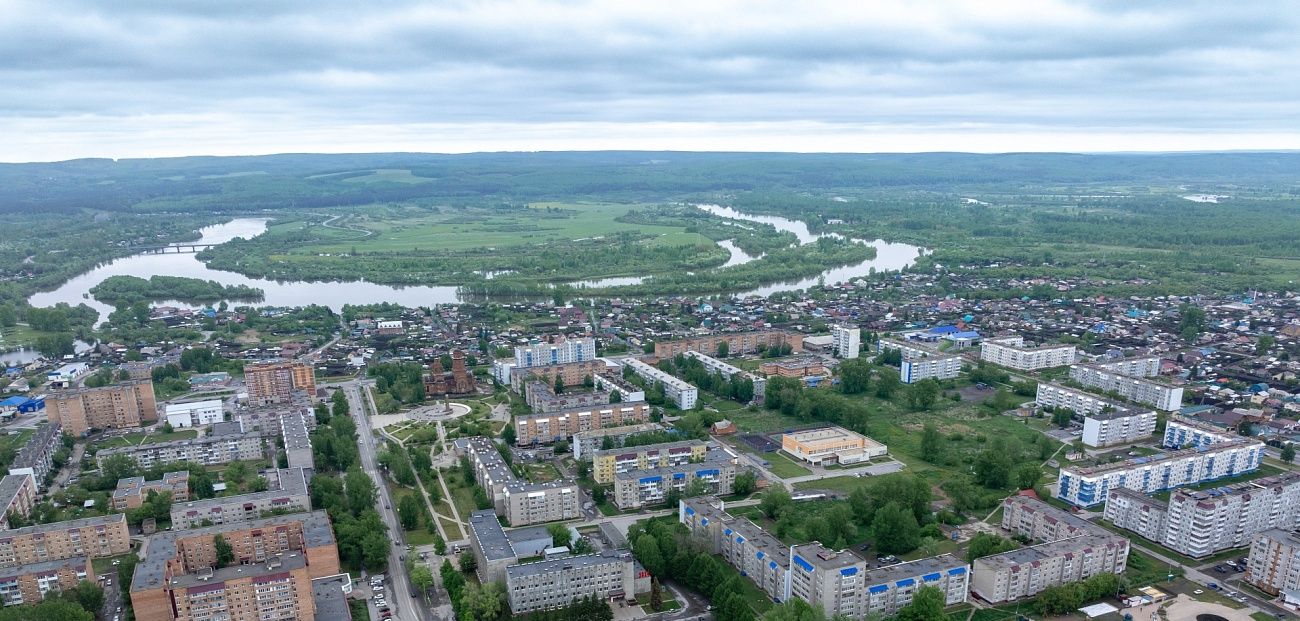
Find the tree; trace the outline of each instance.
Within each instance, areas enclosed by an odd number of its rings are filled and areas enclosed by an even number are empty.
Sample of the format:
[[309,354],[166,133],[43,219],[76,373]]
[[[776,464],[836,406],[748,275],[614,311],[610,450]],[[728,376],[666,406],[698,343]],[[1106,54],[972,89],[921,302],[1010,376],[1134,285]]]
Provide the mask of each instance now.
[[1294,462],[1296,454],[1296,450],[1293,443],[1288,442],[1282,447],[1280,456],[1283,461],[1290,463]]
[[349,510],[354,515],[360,515],[363,511],[374,508],[377,493],[375,485],[371,478],[358,468],[354,468],[346,473],[344,480],[345,490]]
[[936,380],[932,379],[926,379],[915,383],[909,389],[907,395],[907,399],[911,408],[915,410],[929,410],[937,400],[940,393],[940,386]]
[[215,567],[219,568],[231,565],[234,561],[234,554],[232,546],[226,541],[223,535],[217,534],[214,538],[214,546],[216,555],[215,562]]
[[562,394],[565,389],[565,384],[563,379],[558,373],[555,377],[553,387],[555,394]]
[[7,304],[0,305],[0,327],[12,327],[16,325],[17,321],[17,314],[12,304],[5,303]]
[[840,378],[840,390],[846,394],[860,394],[866,392],[872,372],[872,368],[869,362],[863,358],[844,360],[840,365],[838,371]]
[[1013,541],[988,533],[977,533],[971,539],[967,550],[966,561],[973,563],[976,559],[1017,549],[1018,545]]
[[896,374],[887,371],[879,374],[875,383],[875,393],[877,397],[884,399],[890,399],[896,391],[900,384],[900,380]]
[[871,532],[879,550],[888,554],[904,553],[916,549],[920,542],[920,529],[912,511],[892,500],[876,512],[871,525]]
[[570,545],[570,550],[573,555],[578,555],[591,554],[595,552],[595,549],[592,543],[585,537],[579,537]]
[[426,592],[434,585],[434,579],[431,571],[427,564],[420,563],[415,565],[410,572],[410,578],[413,585],[421,592]]
[[242,489],[249,472],[248,466],[243,462],[236,461],[230,463],[223,472],[223,478],[228,485],[232,485],[238,489]]
[[790,493],[780,486],[771,486],[763,495],[758,506],[769,519],[776,519],[783,510],[792,503]]
[[651,610],[657,612],[661,610],[663,606],[662,589],[657,578],[652,577],[651,581],[650,604]]
[[1018,466],[1015,471],[1015,480],[1018,488],[1022,490],[1033,489],[1041,479],[1043,474],[1041,469],[1036,463],[1023,463]]
[[724,358],[728,357],[729,353],[729,343],[724,339],[718,343],[716,352],[718,358]]
[[474,556],[471,552],[467,551],[462,553],[458,559],[458,567],[462,573],[471,573],[475,571],[477,567],[477,562]]
[[1204,328],[1206,316],[1204,309],[1185,303],[1179,306],[1180,317],[1178,327],[1178,331],[1180,335],[1185,341],[1194,342]]
[[1065,428],[1069,426],[1073,418],[1074,412],[1067,408],[1061,408],[1057,407],[1052,413],[1052,420],[1054,424],[1061,428]]
[[749,469],[736,475],[733,484],[733,493],[740,496],[748,495],[754,492],[757,486],[757,474]]
[[75,353],[75,344],[73,335],[68,333],[58,333],[39,337],[35,343],[35,348],[43,355],[49,358],[58,358]]
[[802,599],[791,598],[770,609],[761,617],[761,621],[827,621],[827,617],[821,608],[815,608]]
[[517,439],[516,431],[513,424],[507,424],[503,429],[501,433],[501,438],[509,445],[514,445]]
[[976,482],[988,488],[995,489],[1005,489],[1009,485],[1012,466],[1011,456],[1004,451],[991,448],[983,451],[977,456],[974,465]]
[[74,588],[65,594],[72,601],[74,601],[81,606],[84,610],[93,614],[97,614],[102,610],[105,600],[103,589],[95,583],[87,580],[81,580]]
[[636,539],[633,546],[633,554],[646,570],[654,576],[665,576],[665,567],[664,560],[660,553],[658,542],[654,536],[647,533]]
[[100,478],[104,481],[109,482],[109,485],[115,485],[118,480],[125,478],[129,478],[139,475],[139,470],[137,465],[133,458],[126,455],[112,455],[105,459],[101,468]]
[[923,460],[933,463],[937,463],[942,460],[944,438],[937,428],[933,423],[926,423],[923,428],[920,443],[920,454]]
[[924,586],[917,590],[913,595],[911,602],[898,610],[896,617],[897,621],[946,621],[950,618],[944,611],[946,600],[944,593],[939,589],[935,587]]
[[421,508],[420,504],[412,494],[405,494],[398,503],[398,515],[400,524],[404,530],[412,530],[418,528],[420,521]]
[[571,540],[572,534],[570,530],[565,524],[555,523],[547,526],[547,532],[552,537],[553,547],[569,547]]

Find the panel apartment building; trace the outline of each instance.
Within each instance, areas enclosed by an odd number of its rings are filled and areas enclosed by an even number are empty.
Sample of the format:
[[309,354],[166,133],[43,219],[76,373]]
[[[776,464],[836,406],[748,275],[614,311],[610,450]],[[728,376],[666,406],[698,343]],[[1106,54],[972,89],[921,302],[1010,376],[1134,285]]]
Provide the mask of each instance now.
[[774,347],[789,347],[791,353],[800,353],[803,347],[801,336],[777,330],[723,333],[673,340],[655,342],[655,358],[661,359],[674,357],[679,354],[684,354],[688,351],[695,351],[711,355],[717,355],[719,343],[727,342],[729,355],[738,355],[755,353],[762,349]]
[[607,450],[596,450],[593,455],[593,464],[592,473],[594,481],[599,484],[613,484],[616,474],[627,472],[647,470],[654,468],[674,466],[703,461],[708,451],[708,444],[699,440],[678,441]]
[[1036,347],[1026,347],[1021,336],[990,339],[980,343],[980,354],[981,360],[1016,370],[1029,371],[1075,364],[1077,359],[1077,349],[1072,345],[1047,345]]
[[[328,517],[322,510],[312,513],[283,516],[246,523],[156,534],[150,540],[143,559],[136,566],[130,589],[130,595],[136,618],[163,621],[199,621],[217,619],[232,621],[262,621],[266,619],[311,621],[316,617],[311,580],[340,574],[338,552]],[[215,535],[220,535],[233,549],[236,563],[216,569]]]
[[575,599],[595,595],[603,599],[631,599],[650,590],[650,574],[635,561],[630,552],[609,550],[598,554],[569,556],[506,567],[506,589],[511,611],[514,615],[567,606]]
[[92,429],[121,429],[137,427],[158,420],[157,406],[152,381],[140,380],[96,388],[79,388],[53,392],[46,396],[46,415],[50,422],[61,425],[62,429],[74,435],[81,435]]
[[494,442],[486,437],[459,438],[455,443],[458,453],[468,456],[474,468],[477,481],[493,500],[496,513],[505,517],[511,525],[516,527],[552,521],[574,519],[582,516],[580,505],[580,492],[576,483],[561,481],[542,483],[527,483],[519,480],[500,455]]
[[685,411],[693,409],[698,399],[698,389],[689,383],[657,368],[638,360],[630,358],[624,360],[624,365],[631,368],[632,372],[650,384],[657,384],[663,387],[665,396],[679,409]]
[[997,603],[1033,596],[1049,587],[1080,581],[1102,573],[1120,574],[1125,570],[1129,551],[1129,540],[1040,501],[1017,496],[1005,499],[1002,527],[1014,535],[1027,537],[1040,543],[1029,547],[976,559],[973,565],[972,592],[986,602]]
[[835,356],[844,359],[851,359],[859,357],[860,347],[860,328],[833,324],[830,328],[832,339],[832,349]]
[[516,445],[521,446],[537,444],[547,444],[566,439],[574,435],[595,430],[648,422],[650,415],[650,407],[645,401],[601,405],[587,408],[576,408],[549,413],[520,416],[515,418],[516,436]]
[[251,522],[267,516],[272,512],[292,513],[309,511],[311,508],[307,474],[301,467],[275,470],[274,475],[267,477],[269,490],[238,495],[174,503],[171,509],[171,520],[174,528],[182,529],[191,528],[206,524],[219,525]]
[[621,448],[629,436],[665,429],[662,424],[649,422],[598,429],[577,433],[572,436],[571,449],[576,460],[591,460],[596,450],[601,450],[607,445],[606,441],[608,437],[608,446],[612,448]]
[[310,414],[298,413],[293,413],[279,417],[281,437],[286,455],[287,467],[292,468],[299,468],[314,469],[314,457],[310,437],[310,427],[308,421],[314,419]]
[[41,603],[50,592],[72,591],[83,580],[93,583],[97,580],[90,559],[82,557],[46,561],[30,564],[0,568],[0,604],[7,606]]
[[0,567],[10,567],[59,559],[84,557],[101,558],[125,554],[131,550],[131,541],[125,514],[118,514],[36,525],[0,532]]
[[509,384],[514,391],[523,395],[527,382],[537,381],[553,386],[557,377],[567,387],[581,386],[590,377],[593,381],[596,376],[610,373],[610,367],[601,359],[589,360],[519,369],[513,369],[509,374]]
[[738,376],[751,382],[753,386],[753,396],[750,403],[762,403],[764,399],[766,379],[703,353],[688,350],[684,355],[701,362],[704,367],[714,374],[719,375],[731,380]]
[[877,353],[889,350],[899,350],[901,355],[900,368],[900,381],[908,385],[926,379],[944,380],[957,377],[962,370],[963,358],[957,354],[947,354],[911,343],[894,339],[880,339],[877,343]]
[[1072,366],[1070,370],[1070,378],[1086,386],[1095,387],[1108,392],[1115,392],[1127,400],[1151,406],[1164,411],[1176,411],[1182,408],[1183,387],[1169,385],[1156,381],[1126,375],[1116,372],[1109,371],[1099,366],[1081,364]]
[[1280,595],[1300,591],[1300,534],[1280,529],[1272,529],[1257,534],[1252,541],[1245,576],[1246,582],[1271,595]]
[[468,524],[471,551],[476,560],[476,572],[481,584],[505,581],[507,567],[519,564],[520,560],[543,556],[547,550],[553,547],[554,541],[546,526],[541,525],[505,530],[493,510],[482,510],[471,513]]
[[28,517],[36,503],[38,490],[34,477],[28,473],[7,475],[0,479],[0,530],[8,530],[10,516],[17,515],[23,518]]
[[1262,461],[1264,445],[1257,441],[1241,439],[1230,442],[1224,442],[1205,447],[1184,449],[1147,457],[1137,457],[1114,463],[1094,466],[1070,466],[1061,468],[1054,497],[1077,506],[1088,507],[1106,502],[1109,492],[1122,488],[1149,494],[1182,486],[1191,486],[1213,480],[1256,470]]
[[237,461],[261,460],[264,456],[263,439],[259,434],[220,434],[191,439],[110,448],[99,451],[95,456],[97,464],[102,468],[106,460],[113,456],[124,455],[131,458],[144,470],[156,465],[186,461],[207,465],[216,465]]
[[1092,447],[1102,447],[1150,439],[1156,428],[1157,418],[1155,411],[1131,407],[1090,393],[1042,381],[1038,385],[1035,403],[1042,407],[1069,409],[1085,417],[1082,439],[1085,445]]
[[664,503],[671,490],[684,497],[695,481],[702,482],[703,493],[713,495],[727,495],[732,492],[737,469],[735,458],[722,449],[715,449],[708,454],[703,462],[661,467],[644,470],[619,472],[614,475],[613,502],[619,509],[628,510]]
[[164,473],[159,480],[148,481],[142,476],[119,479],[111,498],[111,504],[114,510],[123,511],[140,507],[147,498],[150,492],[171,494],[173,502],[184,502],[189,500],[189,470]]
[[224,420],[223,403],[221,399],[211,399],[209,400],[167,405],[165,409],[165,415],[167,422],[175,428],[197,427],[210,425]]
[[521,370],[536,367],[590,361],[596,359],[596,347],[594,338],[561,339],[553,343],[538,343],[515,347],[514,357],[515,369]]
[[244,370],[245,381],[248,391],[249,405],[258,406],[276,403],[289,403],[294,401],[294,391],[301,391],[310,399],[314,399],[315,393],[314,369],[307,363],[292,361],[271,361],[247,365]]
[[680,501],[677,519],[700,541],[751,580],[769,597],[778,601],[799,598],[829,615],[843,615],[851,619],[893,615],[901,608],[909,604],[916,591],[925,586],[938,588],[944,594],[946,606],[966,602],[970,575],[969,565],[953,556],[944,555],[873,569],[860,557],[843,551],[837,552],[816,543],[797,546],[787,546],[749,520],[731,516],[713,504],[717,499],[695,498]]
[[1241,437],[1233,433],[1205,423],[1177,415],[1169,416],[1162,444],[1167,448],[1192,447],[1206,447],[1216,444],[1240,441]]
[[1300,473],[1288,472],[1278,475],[1206,490],[1175,489],[1167,502],[1148,497],[1128,490],[1112,491],[1106,504],[1105,518],[1116,525],[1187,556],[1200,559],[1222,550],[1250,545],[1253,535],[1271,529],[1293,530],[1300,526]]
[[53,455],[62,444],[62,427],[57,423],[40,423],[35,429],[33,436],[19,451],[10,465],[8,473],[12,475],[21,474],[29,474],[33,476],[39,489],[44,486],[44,482],[52,468],[52,461]]
[[597,406],[610,404],[610,393],[602,391],[578,392],[555,394],[552,384],[539,381],[527,381],[524,386],[523,397],[534,413],[550,413],[573,408],[591,408]]

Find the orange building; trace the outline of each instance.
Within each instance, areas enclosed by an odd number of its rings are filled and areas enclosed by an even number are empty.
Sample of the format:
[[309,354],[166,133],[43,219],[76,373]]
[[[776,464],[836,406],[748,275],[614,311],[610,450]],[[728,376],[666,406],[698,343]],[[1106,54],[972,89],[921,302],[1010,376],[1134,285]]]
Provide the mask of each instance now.
[[118,429],[138,427],[145,422],[155,422],[158,417],[154,388],[150,380],[138,380],[96,388],[83,388],[52,392],[46,398],[46,416],[51,422],[60,424],[65,431],[74,435],[80,435],[91,429]]
[[688,351],[694,351],[711,356],[717,355],[719,344],[726,341],[729,355],[753,354],[761,348],[779,347],[788,346],[790,353],[798,353],[802,351],[802,337],[779,330],[723,333],[655,343],[655,357],[660,359],[673,357]]
[[0,569],[0,600],[6,606],[41,603],[49,593],[56,595],[61,591],[71,591],[83,580],[95,583],[96,579],[92,564],[87,557],[54,560]]
[[314,398],[315,392],[314,370],[312,366],[306,363],[291,361],[275,361],[247,365],[244,370],[250,405],[257,406],[278,403],[287,403],[291,401],[294,391],[304,391],[309,398]]

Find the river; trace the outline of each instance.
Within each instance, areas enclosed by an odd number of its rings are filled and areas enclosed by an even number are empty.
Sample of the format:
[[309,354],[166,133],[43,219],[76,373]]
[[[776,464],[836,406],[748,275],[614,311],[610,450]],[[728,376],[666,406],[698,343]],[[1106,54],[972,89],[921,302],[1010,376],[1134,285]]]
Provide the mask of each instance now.
[[[141,254],[114,260],[75,277],[53,291],[35,293],[28,301],[34,306],[47,307],[63,301],[73,306],[84,303],[98,310],[103,320],[114,309],[90,297],[89,290],[110,276],[128,275],[146,278],[156,275],[178,276],[217,281],[225,285],[243,285],[262,289],[266,295],[261,305],[295,307],[316,304],[328,306],[337,312],[344,306],[388,302],[410,307],[462,302],[456,286],[395,286],[356,281],[346,283],[293,281],[285,282],[254,278],[233,272],[212,269],[191,254]],[[740,293],[763,295],[809,288],[821,281],[834,283],[868,275],[874,271],[898,270],[913,263],[925,251],[914,245],[854,239],[877,249],[876,257],[855,265],[830,269],[817,276],[785,283],[777,283]],[[758,216],[715,205],[697,205],[701,209],[730,219],[768,224],[796,235],[801,245],[831,234],[813,234],[804,222],[773,216]],[[250,238],[265,232],[268,220],[263,218],[239,218],[227,223],[203,228],[198,244],[220,244],[236,238]],[[609,287],[642,283],[646,277],[616,277],[572,283],[580,287]],[[720,269],[762,258],[746,254],[729,239],[718,243],[731,254]],[[177,301],[159,302],[180,307],[194,306]]]

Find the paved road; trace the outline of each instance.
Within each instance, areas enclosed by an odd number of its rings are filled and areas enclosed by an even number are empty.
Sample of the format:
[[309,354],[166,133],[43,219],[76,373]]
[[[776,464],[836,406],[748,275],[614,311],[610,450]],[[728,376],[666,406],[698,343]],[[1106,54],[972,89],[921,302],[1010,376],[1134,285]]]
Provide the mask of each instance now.
[[427,613],[413,598],[409,588],[409,581],[402,556],[406,554],[403,534],[393,509],[393,503],[377,465],[372,428],[363,408],[361,391],[358,383],[350,382],[343,385],[352,415],[357,424],[360,457],[363,471],[370,476],[378,488],[380,503],[379,510],[381,517],[389,529],[390,538],[395,544],[389,551],[389,575],[393,578],[389,581],[387,601],[394,612],[394,619],[398,621],[429,621]]

